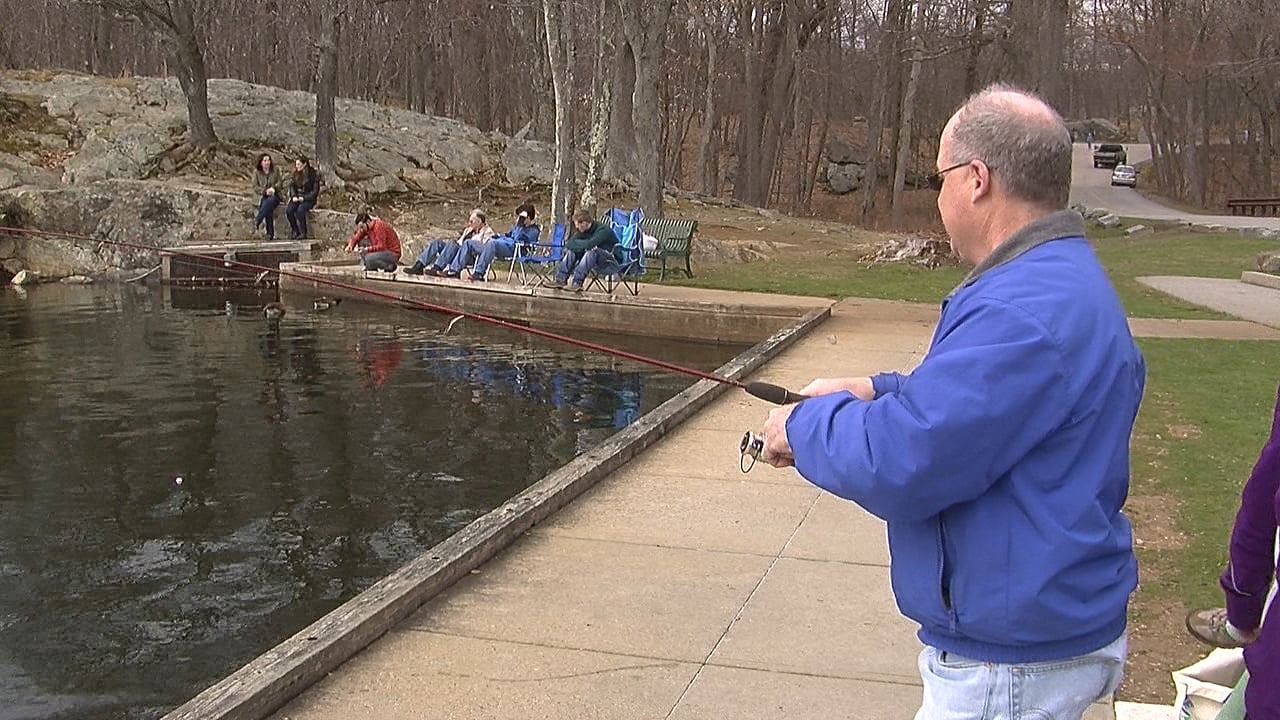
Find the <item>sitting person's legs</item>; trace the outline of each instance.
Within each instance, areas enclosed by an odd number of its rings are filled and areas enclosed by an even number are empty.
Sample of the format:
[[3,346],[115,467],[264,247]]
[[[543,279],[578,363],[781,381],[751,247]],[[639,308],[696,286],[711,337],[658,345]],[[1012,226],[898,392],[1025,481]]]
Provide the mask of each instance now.
[[293,235],[292,240],[305,239],[307,236],[307,217],[309,212],[316,204],[312,201],[303,201],[301,202],[291,201],[287,207],[286,214],[290,222],[291,228]]
[[431,240],[417,257],[413,265],[404,269],[407,274],[422,274],[424,269],[432,264],[441,251],[450,241],[441,239]]
[[468,239],[461,246],[453,259],[445,270],[444,275],[450,277],[459,277],[463,269],[475,258],[483,251],[484,242],[476,239]]
[[507,259],[513,257],[515,248],[514,241],[508,236],[497,236],[487,242],[480,253],[473,270],[473,276],[483,279],[493,261],[498,258]]
[[433,264],[428,268],[427,273],[434,275],[442,275],[446,269],[453,261],[461,249],[459,243],[451,242],[442,247]]
[[398,258],[393,252],[386,250],[381,251],[361,253],[361,260],[363,265],[366,270],[380,270],[388,272],[394,272],[396,268]]
[[301,234],[299,229],[298,220],[298,210],[301,203],[294,201],[290,201],[286,208],[286,216],[290,225],[291,231],[291,239],[297,240]]
[[618,274],[620,267],[616,258],[611,251],[598,248],[591,248],[584,256],[574,269],[571,286],[575,290],[581,290],[587,276],[593,271],[600,275],[607,275]]
[[275,240],[274,221],[274,214],[276,209],[279,204],[279,199],[273,195],[266,195],[261,198],[257,214],[255,220],[255,229],[265,224],[266,240],[271,241]]
[[558,287],[564,287],[568,278],[578,264],[581,256],[573,251],[565,250],[562,258],[556,267],[553,281],[550,285]]

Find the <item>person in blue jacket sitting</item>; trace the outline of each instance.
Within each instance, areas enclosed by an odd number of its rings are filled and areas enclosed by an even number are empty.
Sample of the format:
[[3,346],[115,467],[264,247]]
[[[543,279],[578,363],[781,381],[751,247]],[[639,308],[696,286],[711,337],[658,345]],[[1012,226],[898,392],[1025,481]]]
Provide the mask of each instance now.
[[900,612],[920,624],[923,701],[917,719],[1035,717],[1078,720],[1091,703],[1111,695],[1120,683],[1127,650],[1126,610],[1138,578],[1131,526],[1122,509],[1129,487],[1130,437],[1145,385],[1146,364],[1131,335],[1123,306],[1087,240],[1081,215],[1067,210],[1073,141],[1059,114],[1037,96],[1000,84],[975,94],[952,116],[943,131],[931,185],[954,251],[975,268],[944,300],[930,349],[912,373],[815,380],[799,391],[809,398],[771,411],[765,425],[762,459],[777,467],[791,466],[810,482],[886,520],[893,590]]
[[513,257],[517,245],[532,245],[537,243],[540,232],[539,226],[533,222],[536,213],[532,204],[527,201],[516,208],[514,224],[507,233],[486,239],[475,238],[465,241],[444,274],[448,277],[460,277],[466,267],[474,261],[473,269],[465,276],[472,281],[483,282],[491,265],[495,259],[509,259]]

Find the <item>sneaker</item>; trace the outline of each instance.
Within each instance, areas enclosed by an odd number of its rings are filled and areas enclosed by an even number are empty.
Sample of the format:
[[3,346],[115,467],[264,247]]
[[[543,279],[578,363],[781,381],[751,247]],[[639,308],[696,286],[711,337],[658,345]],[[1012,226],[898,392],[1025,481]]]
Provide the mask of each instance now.
[[404,273],[408,275],[422,275],[424,271],[424,266],[420,263],[415,262],[412,266],[407,266],[403,268]]
[[486,280],[485,276],[477,274],[473,272],[467,272],[467,280],[474,282],[485,282]]
[[447,278],[456,279],[460,277],[460,273],[446,270],[438,274],[442,277]]
[[436,277],[441,277],[441,270],[433,266],[426,269],[423,274]]
[[1224,648],[1236,648],[1243,647],[1245,643],[1231,632],[1225,607],[1193,611],[1186,616],[1185,624],[1189,633],[1199,641],[1213,647]]
[[547,287],[554,289],[562,289],[566,288],[567,284],[566,280],[557,280],[553,279],[547,283]]
[[580,293],[584,292],[584,288],[582,284],[574,284],[569,287],[574,293]]

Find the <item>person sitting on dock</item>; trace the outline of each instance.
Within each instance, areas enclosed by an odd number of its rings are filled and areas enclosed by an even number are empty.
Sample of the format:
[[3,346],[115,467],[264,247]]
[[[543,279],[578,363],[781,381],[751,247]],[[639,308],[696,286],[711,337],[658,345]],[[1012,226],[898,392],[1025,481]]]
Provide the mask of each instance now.
[[467,223],[458,239],[439,239],[431,241],[417,257],[413,265],[405,268],[405,274],[416,275],[427,274],[437,276],[453,261],[462,244],[473,238],[487,240],[495,234],[487,224],[485,212],[477,208],[472,210]]
[[539,226],[533,222],[536,212],[531,203],[526,201],[516,208],[514,224],[508,232],[502,235],[497,235],[485,241],[473,238],[463,243],[457,255],[444,273],[445,277],[459,277],[465,268],[474,261],[474,268],[467,276],[468,280],[483,282],[491,264],[496,258],[508,259],[514,256],[516,245],[536,245],[540,232]]
[[281,180],[278,169],[274,165],[272,155],[263,152],[259,157],[254,169],[254,187],[258,202],[258,207],[254,227],[255,231],[265,224],[265,235],[268,242],[275,240],[274,221],[274,216],[276,209],[280,203],[280,190]]
[[285,211],[292,230],[291,240],[302,240],[307,238],[307,216],[317,203],[320,186],[320,181],[317,173],[304,155],[296,159],[290,190],[290,200]]
[[356,216],[356,231],[348,241],[346,247],[347,252],[359,252],[362,265],[365,270],[376,270],[394,273],[401,255],[401,244],[398,235],[393,227],[380,217],[371,216],[368,212],[362,212]]
[[609,226],[597,222],[587,210],[580,208],[573,214],[573,224],[576,231],[567,241],[563,259],[557,266],[551,287],[557,289],[565,288],[567,279],[572,275],[571,289],[575,292],[582,292],[584,282],[588,274],[593,271],[606,275],[619,272],[621,260],[614,254],[618,242],[615,234]]

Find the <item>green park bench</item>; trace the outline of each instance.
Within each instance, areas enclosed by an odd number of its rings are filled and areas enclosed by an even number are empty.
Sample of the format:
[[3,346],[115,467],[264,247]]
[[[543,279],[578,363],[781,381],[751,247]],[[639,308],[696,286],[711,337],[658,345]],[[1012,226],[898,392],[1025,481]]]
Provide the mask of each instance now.
[[[642,220],[641,226],[643,233],[653,236],[658,242],[657,249],[645,251],[646,258],[660,261],[659,281],[663,280],[667,271],[668,258],[674,258],[672,272],[683,272],[692,279],[690,252],[691,242],[697,228],[697,220],[669,218],[647,219]],[[677,267],[680,258],[684,259],[684,268]]]

